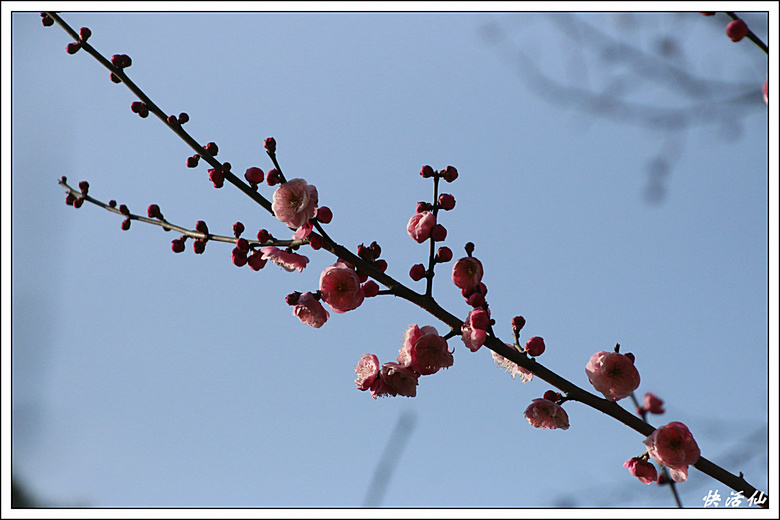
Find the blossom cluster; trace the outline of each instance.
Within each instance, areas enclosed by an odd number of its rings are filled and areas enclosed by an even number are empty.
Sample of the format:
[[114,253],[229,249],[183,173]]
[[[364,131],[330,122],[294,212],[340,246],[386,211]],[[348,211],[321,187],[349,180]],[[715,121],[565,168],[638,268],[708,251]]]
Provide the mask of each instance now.
[[446,339],[439,335],[435,327],[431,326],[420,327],[416,324],[412,324],[405,330],[403,344],[394,362],[386,362],[380,365],[376,354],[363,354],[355,368],[356,377],[355,384],[360,391],[369,390],[373,398],[388,396],[398,396],[415,397],[419,376],[430,375],[453,365],[453,353],[448,347]]

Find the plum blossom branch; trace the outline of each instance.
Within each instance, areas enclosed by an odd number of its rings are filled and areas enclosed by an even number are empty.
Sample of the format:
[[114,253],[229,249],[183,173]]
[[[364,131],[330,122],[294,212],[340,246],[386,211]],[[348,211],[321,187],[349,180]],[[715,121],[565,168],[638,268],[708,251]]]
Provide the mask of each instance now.
[[[68,193],[67,199],[80,206],[79,200],[91,203],[108,211],[122,216],[127,220],[136,220],[144,223],[162,227],[166,231],[176,231],[193,239],[206,239],[212,241],[236,244],[240,238],[207,233],[187,228],[172,223],[162,218],[153,218],[131,213],[124,205],[117,206],[116,202],[112,200],[108,204],[87,194],[84,188],[78,190],[68,185],[67,178],[63,176],[58,182]],[[246,241],[250,247],[258,247],[271,245],[294,248],[306,244],[309,240],[279,240],[273,238],[265,241],[253,240]],[[89,187],[82,181],[81,185]]]
[[[749,29],[743,20],[742,23],[737,25],[739,28],[743,25],[746,32],[745,36],[753,42],[757,46],[768,55],[768,46]],[[728,16],[734,21],[741,21],[741,18],[734,12],[726,12],[727,16]]]
[[[442,308],[431,295],[431,284],[436,257],[433,253],[435,242],[443,240],[446,234],[437,236],[431,231],[436,227],[435,219],[438,208],[445,205],[441,200],[444,195],[437,197],[439,174],[450,183],[458,174],[452,166],[441,172],[433,172],[429,166],[423,168],[423,177],[434,177],[434,201],[431,206],[432,212],[424,210],[415,215],[409,225],[409,233],[418,243],[430,239],[430,245],[428,277],[425,294],[418,293],[385,273],[386,262],[369,261],[361,255],[353,253],[330,237],[321,226],[321,220],[317,215],[317,190],[301,179],[296,179],[286,182],[277,161],[275,151],[275,141],[267,139],[265,143],[266,150],[277,171],[276,180],[283,183],[293,199],[307,202],[284,217],[275,209],[276,204],[287,200],[277,199],[278,189],[274,196],[274,205],[256,191],[256,183],[245,184],[231,173],[227,163],[221,163],[215,159],[217,145],[202,147],[180,126],[189,118],[166,116],[126,75],[122,69],[130,65],[129,58],[109,61],[87,43],[89,30],[76,33],[54,13],[46,13],[48,17],[60,24],[76,41],[77,46],[70,45],[67,50],[71,54],[82,48],[110,70],[113,77],[123,83],[140,98],[143,108],[153,113],[190,146],[229,181],[288,226],[306,231],[305,235],[290,241],[246,241],[248,246],[263,246],[268,244],[285,245],[289,248],[296,248],[301,245],[315,243],[339,259],[335,265],[322,272],[320,296],[337,312],[345,312],[358,306],[363,298],[362,288],[349,307],[338,307],[334,301],[329,301],[321,285],[327,273],[334,273],[333,277],[338,285],[348,278],[357,278],[355,271],[380,283],[388,289],[381,294],[393,294],[416,305],[449,326],[451,330],[443,338],[431,327],[414,328],[407,331],[408,337],[440,347],[443,341],[444,348],[436,351],[445,358],[438,367],[445,367],[451,365],[451,353],[447,356],[446,340],[461,333],[467,326],[466,322]],[[568,420],[559,405],[565,400],[580,402],[605,414],[648,437],[645,442],[656,439],[658,430],[641,418],[627,411],[616,403],[616,398],[608,399],[601,398],[583,389],[542,365],[533,357],[544,351],[543,343],[527,344],[525,349],[515,348],[503,342],[493,333],[487,305],[483,298],[487,289],[481,289],[479,279],[467,288],[462,287],[464,295],[474,308],[467,321],[469,326],[489,331],[475,348],[468,345],[471,350],[476,350],[483,344],[492,351],[550,384],[564,393],[556,403],[546,398],[554,406],[544,403],[544,408],[563,414],[559,418],[568,428]],[[85,200],[109,211],[122,214],[128,223],[133,219],[160,226],[167,230],[174,229],[190,237],[239,244],[238,231],[235,237],[212,235],[199,226],[194,231],[170,223],[164,220],[158,208],[148,211],[149,218],[133,214],[123,205],[118,209],[110,203],[106,204],[87,195],[88,185],[80,185],[80,191],[70,188],[63,177],[60,182],[68,191],[68,197],[72,199],[70,203],[78,208]],[[685,459],[685,472],[689,463],[705,473],[747,496],[754,495],[759,492],[744,480],[741,473],[737,477],[697,454],[694,460]],[[395,363],[385,363],[396,367],[383,366],[382,371],[390,377],[406,379],[403,384],[409,386],[408,376],[402,371],[403,367]],[[431,368],[418,359],[411,362],[417,364],[419,374],[431,373]],[[633,356],[628,364],[625,360],[630,354],[623,355],[616,352],[620,366],[633,366]],[[652,445],[661,461],[664,445],[660,443]],[[675,423],[659,428],[677,434]],[[472,319],[472,314],[479,314],[483,326],[476,327],[477,318]],[[278,253],[278,248],[270,247],[277,251],[266,252],[270,256]],[[375,360],[368,359],[367,365],[377,364]],[[310,301],[313,296],[309,293],[304,300]],[[767,499],[761,506],[769,507]],[[426,169],[431,170],[431,175],[425,175]],[[343,272],[352,273],[345,279]],[[481,278],[481,264],[479,264],[479,278]],[[311,228],[316,228],[319,234],[313,232]],[[470,269],[477,265],[472,261]],[[433,224],[426,214],[432,216]],[[414,396],[414,386],[410,391]]]

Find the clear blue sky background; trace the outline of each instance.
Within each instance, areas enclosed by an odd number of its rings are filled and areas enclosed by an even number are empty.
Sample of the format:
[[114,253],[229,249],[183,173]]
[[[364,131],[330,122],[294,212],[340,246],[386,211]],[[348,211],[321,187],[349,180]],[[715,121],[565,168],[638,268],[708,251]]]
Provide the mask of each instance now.
[[[590,391],[583,367],[593,353],[615,347],[634,353],[642,381],[637,393],[654,392],[666,401],[667,414],[650,418],[656,427],[674,420],[687,423],[707,458],[766,490],[768,480],[768,262],[767,109],[761,97],[767,58],[750,42],[732,43],[725,35],[726,15],[592,13],[579,18],[623,42],[658,55],[659,36],[674,44],[682,70],[712,85],[731,84],[694,100],[590,49],[591,37],[560,27],[564,15],[480,13],[181,13],[63,13],[73,28],[90,27],[98,51],[131,55],[129,74],[167,113],[189,112],[186,128],[199,142],[215,141],[235,172],[271,166],[261,140],[274,135],[287,177],[303,177],[318,188],[321,203],[334,210],[329,233],[349,249],[378,240],[392,276],[424,290],[406,276],[411,264],[426,261],[427,247],[412,242],[404,229],[418,201],[430,199],[432,184],[418,176],[422,165],[458,167],[458,181],[444,186],[458,204],[440,217],[457,258],[470,240],[483,263],[497,334],[511,342],[510,319],[521,313],[528,321],[521,337],[543,336],[548,349],[538,361]],[[417,397],[375,400],[354,388],[354,366],[365,351],[394,361],[408,324],[444,326],[416,307],[392,297],[378,297],[316,330],[299,323],[283,300],[288,292],[316,289],[320,271],[336,260],[326,252],[309,252],[310,265],[300,274],[269,265],[259,273],[231,265],[229,245],[210,243],[203,255],[171,253],[172,233],[136,222],[128,233],[120,230],[121,219],[94,206],[67,208],[57,178],[90,181],[90,195],[127,204],[137,214],[156,202],[170,221],[191,227],[202,218],[214,233],[227,234],[238,219],[251,237],[263,226],[282,238],[287,229],[230,185],[215,191],[204,167],[185,168],[191,150],[155,118],[141,119],[128,108],[136,98],[85,52],[65,54],[69,38],[59,27],[43,28],[38,13],[13,14],[13,458],[15,475],[43,503],[54,506],[283,507],[355,507],[364,505],[376,467],[400,417],[414,418],[380,505],[390,507],[674,506],[669,489],[642,485],[621,465],[644,450],[641,435],[578,403],[565,404],[572,425],[568,431],[535,430],[522,416],[526,405],[552,387],[538,379],[525,385],[497,369],[487,348],[471,354],[456,337],[453,368],[421,379]],[[560,84],[605,93],[647,106],[686,107],[744,93],[729,122],[659,130],[602,117],[572,106],[573,94],[546,88],[514,56],[521,48],[541,73]],[[698,508],[709,489],[728,497],[730,489],[692,468],[688,482],[678,486],[684,505]],[[465,317],[469,309],[449,279],[451,263],[437,271],[434,295],[447,310]],[[672,159],[662,201],[647,200],[648,166],[659,155]],[[751,25],[766,42],[766,17],[751,16]]]

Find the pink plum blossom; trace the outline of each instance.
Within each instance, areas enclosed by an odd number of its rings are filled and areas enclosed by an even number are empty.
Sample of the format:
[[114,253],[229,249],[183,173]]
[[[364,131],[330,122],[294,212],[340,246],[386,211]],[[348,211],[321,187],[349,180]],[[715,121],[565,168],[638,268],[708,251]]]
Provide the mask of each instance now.
[[471,310],[469,315],[461,327],[461,338],[464,343],[472,352],[475,352],[485,343],[487,336],[486,330],[489,324],[489,317],[487,313],[484,309],[479,308]]
[[433,326],[425,326],[421,328],[413,324],[408,327],[404,335],[404,342],[397,357],[397,361],[400,365],[410,369],[422,375],[430,375],[442,368],[447,368],[453,365],[453,355],[449,349],[446,341]]
[[569,428],[569,423],[568,416],[565,411],[559,404],[544,398],[537,398],[528,406],[524,413],[530,424],[536,428],[549,429],[561,429],[565,430]]
[[416,213],[410,219],[407,227],[407,231],[410,237],[419,243],[426,241],[430,236],[432,230],[436,224],[436,217],[429,211],[423,211],[420,213]]
[[306,256],[282,250],[274,246],[268,246],[261,249],[263,260],[269,260],[285,269],[286,271],[291,272],[296,269],[300,272],[304,269],[309,260]]
[[683,482],[687,479],[688,465],[696,463],[700,456],[700,449],[687,427],[682,422],[672,422],[657,429],[643,441],[648,449],[648,454],[664,466],[669,468],[672,479],[676,482]]
[[337,261],[334,265],[325,268],[321,274],[319,284],[319,289],[324,301],[327,302],[334,312],[343,313],[354,309],[361,305],[365,297],[358,275],[353,269],[349,267],[343,262]]
[[631,475],[636,476],[642,483],[649,484],[656,481],[658,476],[655,466],[647,460],[640,457],[634,457],[629,459],[624,463],[623,467],[627,467]]
[[311,292],[302,293],[293,308],[293,315],[297,316],[302,323],[309,325],[315,328],[319,328],[329,319],[329,313],[313,295]]
[[355,368],[355,372],[357,376],[355,383],[357,388],[362,391],[369,389],[379,376],[380,363],[377,356],[373,354],[363,354]]
[[479,286],[483,275],[483,268],[481,262],[477,259],[473,257],[465,257],[460,259],[453,265],[452,280],[455,285],[463,291],[470,291]]
[[387,362],[383,364],[379,373],[379,378],[374,381],[370,388],[374,398],[380,396],[389,395],[393,396],[400,395],[408,397],[415,397],[419,376],[409,369],[394,362]]
[[602,393],[606,399],[614,402],[630,395],[640,385],[640,376],[634,365],[633,356],[612,352],[600,351],[593,355],[586,366],[586,374],[596,390]]
[[[506,358],[495,352],[492,352],[492,356],[494,360],[500,367],[510,374],[514,380],[519,373],[522,383],[530,382],[533,378],[533,373],[520,366],[514,362]],[[513,348],[511,344],[506,344],[508,347]]]
[[282,222],[286,223],[291,228],[296,229],[302,226],[310,219],[314,217],[318,202],[318,195],[316,187],[309,185],[304,179],[296,178],[282,184],[274,191],[272,208],[277,218]]

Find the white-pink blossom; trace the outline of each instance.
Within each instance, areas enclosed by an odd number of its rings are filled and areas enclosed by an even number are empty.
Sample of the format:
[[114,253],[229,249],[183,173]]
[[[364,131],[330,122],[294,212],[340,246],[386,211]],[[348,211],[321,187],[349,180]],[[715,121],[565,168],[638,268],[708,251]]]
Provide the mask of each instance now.
[[304,179],[296,178],[282,184],[274,191],[272,208],[275,215],[280,221],[285,223],[291,228],[296,229],[302,226],[310,219],[314,217],[318,202],[318,194],[316,189],[313,185],[309,185]]
[[269,260],[290,272],[297,269],[300,273],[304,269],[309,260],[306,256],[300,255],[296,253],[289,252],[280,249],[274,246],[266,246],[260,250],[262,253],[262,260]]
[[430,236],[433,228],[436,224],[436,217],[429,211],[423,211],[412,216],[407,226],[407,231],[410,237],[419,243],[426,241]]
[[543,429],[561,429],[565,430],[569,428],[569,423],[568,416],[565,411],[559,404],[544,398],[536,398],[532,402],[525,411],[524,415],[532,426]]
[[648,454],[661,464],[669,468],[672,479],[676,482],[683,482],[687,479],[688,471],[688,465],[696,463],[700,456],[700,449],[688,428],[682,422],[672,422],[658,428],[642,442],[648,447]]
[[640,385],[640,376],[634,365],[633,356],[613,352],[599,351],[592,356],[586,366],[585,370],[589,380],[596,390],[602,393],[608,401],[616,401],[630,395]]
[[301,294],[293,308],[293,315],[299,318],[302,323],[309,325],[315,328],[319,328],[329,319],[329,313],[313,295],[310,291]]
[[337,263],[324,269],[320,276],[319,287],[320,292],[324,301],[327,302],[334,312],[343,313],[354,309],[361,305],[365,297],[359,278],[355,271],[342,262],[335,262]]
[[360,390],[364,391],[370,388],[372,384],[376,381],[379,376],[380,364],[377,356],[373,354],[366,354],[368,353],[362,355],[362,356],[355,368],[355,372],[357,376],[355,380],[356,387]]

